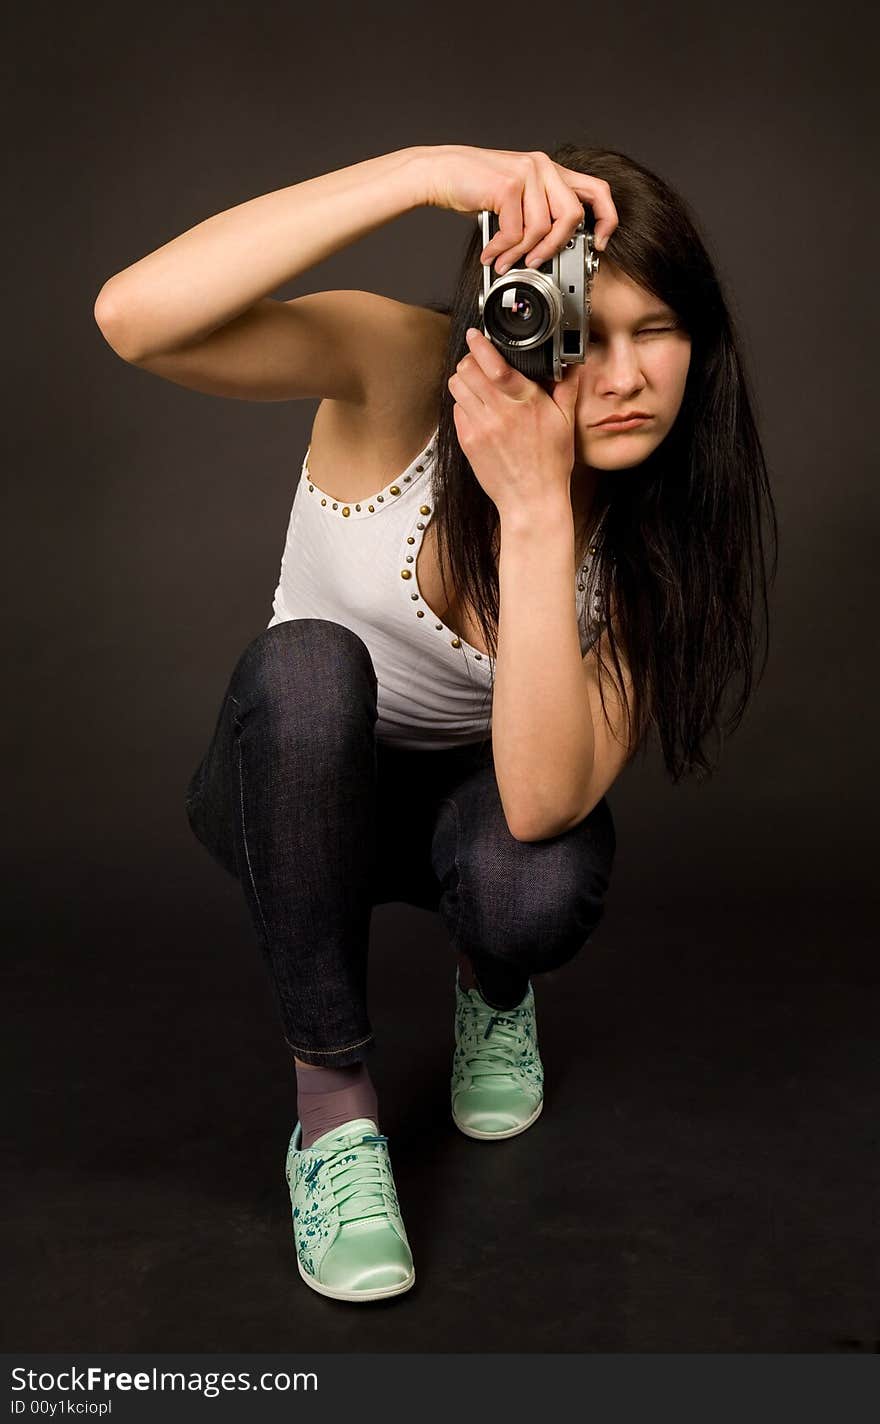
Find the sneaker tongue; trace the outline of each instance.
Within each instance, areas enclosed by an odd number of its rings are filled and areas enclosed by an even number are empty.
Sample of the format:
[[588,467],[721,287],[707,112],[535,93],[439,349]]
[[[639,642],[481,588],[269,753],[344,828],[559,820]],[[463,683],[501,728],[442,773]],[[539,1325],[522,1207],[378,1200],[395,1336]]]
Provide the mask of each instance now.
[[367,1133],[372,1134],[378,1134],[377,1124],[373,1120],[365,1118],[356,1118],[332,1129],[313,1141],[312,1149],[329,1147],[336,1138],[347,1138],[351,1136],[360,1136]]

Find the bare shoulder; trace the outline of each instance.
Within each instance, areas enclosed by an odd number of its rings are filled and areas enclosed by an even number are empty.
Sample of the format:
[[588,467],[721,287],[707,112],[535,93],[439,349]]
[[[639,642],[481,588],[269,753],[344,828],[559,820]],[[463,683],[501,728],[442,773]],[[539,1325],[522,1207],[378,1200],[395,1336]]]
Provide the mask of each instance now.
[[363,377],[362,397],[356,402],[324,397],[320,402],[312,424],[308,463],[311,476],[325,492],[346,500],[358,500],[382,488],[412,461],[429,439],[437,425],[444,383],[450,316],[428,308],[385,300],[376,308],[383,330],[370,359],[369,343],[359,357]]

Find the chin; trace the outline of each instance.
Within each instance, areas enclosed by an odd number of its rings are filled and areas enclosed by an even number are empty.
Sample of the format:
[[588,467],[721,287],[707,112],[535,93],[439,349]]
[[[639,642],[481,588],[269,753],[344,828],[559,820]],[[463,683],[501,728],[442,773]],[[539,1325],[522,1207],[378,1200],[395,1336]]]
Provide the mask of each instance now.
[[649,443],[623,437],[615,437],[611,439],[585,442],[576,456],[579,463],[597,471],[608,471],[628,469],[639,465],[645,461],[660,442],[653,440]]

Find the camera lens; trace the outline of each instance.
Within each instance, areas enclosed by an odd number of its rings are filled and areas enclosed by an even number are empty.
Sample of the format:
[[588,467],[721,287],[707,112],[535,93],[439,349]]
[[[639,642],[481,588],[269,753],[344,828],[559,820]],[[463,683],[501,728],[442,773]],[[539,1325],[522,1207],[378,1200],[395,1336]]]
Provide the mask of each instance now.
[[550,311],[545,297],[539,290],[527,283],[516,281],[493,291],[486,303],[483,315],[488,330],[501,340],[520,341],[534,339],[547,329],[550,323]]

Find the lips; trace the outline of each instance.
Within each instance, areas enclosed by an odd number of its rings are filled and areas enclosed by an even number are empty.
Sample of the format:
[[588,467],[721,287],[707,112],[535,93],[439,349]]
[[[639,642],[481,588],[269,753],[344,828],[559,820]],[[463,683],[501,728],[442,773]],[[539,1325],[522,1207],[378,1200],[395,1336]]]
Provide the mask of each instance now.
[[622,423],[628,420],[639,418],[650,418],[649,413],[638,411],[633,411],[614,415],[605,418],[595,424],[600,425],[614,423]]

